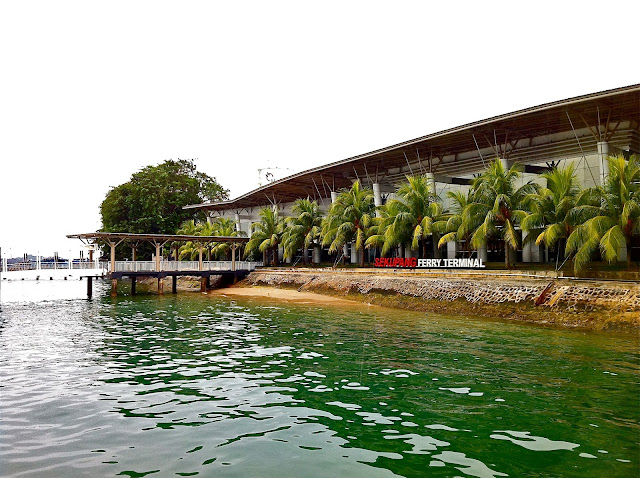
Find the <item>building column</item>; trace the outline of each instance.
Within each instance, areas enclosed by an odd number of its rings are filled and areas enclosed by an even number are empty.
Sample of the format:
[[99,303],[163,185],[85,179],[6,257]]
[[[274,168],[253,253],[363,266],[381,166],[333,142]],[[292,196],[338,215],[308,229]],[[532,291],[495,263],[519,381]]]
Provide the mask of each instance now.
[[485,263],[487,262],[488,255],[487,250],[487,246],[486,245],[479,247],[477,250],[477,257]]
[[609,155],[609,145],[607,141],[597,142],[597,148],[599,165],[600,181],[600,185],[604,186],[606,179],[609,174],[609,165],[607,159]]
[[459,250],[459,246],[457,241],[451,241],[453,242],[448,242],[446,245],[447,255],[447,259],[455,259],[458,251]]
[[372,187],[374,196],[374,203],[376,207],[382,206],[382,200],[380,184],[378,183],[373,183]]
[[351,252],[350,259],[352,264],[359,264],[359,260],[361,251],[357,251],[356,248],[355,243],[351,242],[353,243],[350,243],[350,248]]
[[436,193],[436,187],[435,176],[433,173],[429,172],[424,174],[430,187],[434,196]]
[[544,246],[538,245],[533,241],[525,242],[526,237],[527,239],[528,234],[523,231],[523,262],[544,262]]
[[240,232],[241,230],[241,226],[240,215],[237,213],[236,212],[234,216],[236,227],[237,232]]
[[438,246],[439,241],[441,237],[441,235],[435,232],[433,232],[431,236],[432,238],[432,243],[434,258],[438,259],[442,258],[442,250]]
[[405,258],[417,258],[419,255],[419,251],[417,250],[411,249],[410,247],[406,247],[405,250]]
[[507,171],[513,166],[514,162],[505,158],[500,158],[500,161],[505,171]]
[[313,264],[319,264],[321,260],[321,246],[318,244],[313,244],[313,248],[312,261]]
[[[338,196],[338,193],[335,191],[331,191],[331,200],[332,204],[335,202]],[[349,254],[349,248],[347,244],[346,243],[343,247],[343,256],[348,256]]]

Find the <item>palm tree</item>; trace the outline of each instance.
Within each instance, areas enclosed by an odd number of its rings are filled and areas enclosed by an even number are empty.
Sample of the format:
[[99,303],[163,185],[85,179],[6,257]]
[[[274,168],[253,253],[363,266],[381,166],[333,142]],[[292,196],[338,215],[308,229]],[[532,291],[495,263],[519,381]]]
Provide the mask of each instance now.
[[252,224],[251,228],[252,234],[245,248],[245,258],[253,251],[257,249],[263,253],[263,261],[266,266],[267,258],[268,251],[273,253],[272,265],[278,266],[278,248],[283,230],[283,222],[278,213],[276,208],[267,207],[262,209],[259,214],[260,221]]
[[471,235],[479,225],[483,222],[476,217],[475,221],[463,222],[463,212],[468,205],[473,202],[473,196],[471,191],[466,192],[460,191],[448,191],[447,196],[450,200],[450,214],[444,227],[445,234],[439,239],[438,247],[442,247],[449,242],[456,242],[460,241],[464,243],[464,249],[470,254],[470,241]]
[[570,219],[570,211],[576,206],[580,191],[575,172],[575,165],[571,163],[563,168],[555,168],[542,174],[541,177],[546,180],[546,188],[541,188],[538,192],[528,195],[524,201],[530,210],[526,217],[522,219],[521,226],[523,231],[527,232],[527,237],[535,240],[536,245],[544,244],[548,247],[552,247],[558,243],[558,250],[557,257],[564,256],[564,247],[566,240],[573,230],[575,225]]
[[[390,211],[386,203],[385,205],[376,207],[376,216],[372,218],[371,226],[368,229],[367,239],[365,242],[365,248],[376,248],[382,250],[385,244],[385,237],[386,231],[393,222],[394,220],[394,211]],[[386,249],[383,255],[384,255],[388,252]],[[408,238],[403,243],[407,242]]]
[[[243,236],[244,232],[236,230],[236,224],[232,219],[220,217],[211,223],[203,230],[203,235],[229,237]],[[215,258],[222,256],[229,260],[232,250],[231,244],[227,242],[213,242],[210,251]]]
[[[187,235],[192,236],[199,235],[202,228],[202,223],[196,223],[194,219],[183,222],[176,233],[180,235]],[[199,254],[199,248],[196,243],[189,241],[179,247],[179,255],[178,257],[180,260],[186,257],[193,261]]]
[[297,215],[293,217],[288,217],[285,221],[286,227],[282,237],[282,242],[284,249],[284,258],[293,257],[301,247],[303,250],[303,262],[305,265],[309,262],[307,256],[310,245],[320,236],[322,219],[322,214],[316,201],[311,201],[309,198],[296,200],[292,208],[292,212]]
[[507,268],[511,268],[510,249],[517,249],[519,245],[518,233],[515,228],[527,214],[524,210],[520,209],[526,196],[536,192],[538,188],[536,184],[529,182],[519,188],[515,187],[515,182],[520,176],[520,167],[516,163],[507,171],[500,160],[496,159],[489,165],[488,169],[472,181],[472,190],[473,202],[467,205],[463,211],[462,220],[465,230],[471,230],[482,218],[482,222],[473,232],[471,238],[471,245],[476,249],[485,245],[490,237],[498,237],[504,240],[505,246],[505,264]]
[[375,210],[373,191],[368,188],[362,188],[359,181],[355,181],[350,189],[343,190],[334,201],[322,223],[322,229],[321,233],[323,245],[329,245],[329,253],[335,253],[347,243],[353,240],[356,251],[360,251],[360,265],[364,267],[364,250],[365,242],[371,232],[370,228],[373,224],[373,218]]
[[578,271],[584,268],[591,260],[594,252],[599,249],[603,258],[609,262],[617,260],[619,250],[626,245],[627,251],[627,269],[631,264],[630,249],[632,236],[640,233],[640,158],[634,154],[627,162],[623,156],[608,157],[609,173],[604,186],[584,190],[583,195],[600,196],[600,205],[589,204],[576,206],[570,213],[571,219],[578,225],[569,236],[567,241],[566,254],[575,253],[574,262],[574,269]]
[[383,256],[394,246],[399,245],[410,244],[412,249],[417,250],[419,246],[419,242],[422,241],[422,258],[427,256],[427,237],[434,232],[434,225],[436,221],[442,221],[446,219],[442,206],[431,187],[429,179],[425,176],[419,175],[408,176],[405,181],[396,192],[398,199],[389,200],[386,204],[388,215],[392,220],[385,229],[382,252]]

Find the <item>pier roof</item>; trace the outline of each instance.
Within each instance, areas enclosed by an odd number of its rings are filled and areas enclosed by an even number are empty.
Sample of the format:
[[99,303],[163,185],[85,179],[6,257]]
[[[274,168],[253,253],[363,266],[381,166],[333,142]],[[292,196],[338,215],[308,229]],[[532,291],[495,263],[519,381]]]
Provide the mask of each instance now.
[[206,236],[184,235],[148,234],[127,233],[113,232],[96,232],[92,233],[76,234],[66,235],[67,238],[75,238],[80,240],[113,242],[128,241],[148,241],[154,243],[179,242],[186,242],[209,243],[215,242],[222,243],[245,243],[249,241],[249,237],[229,236]]

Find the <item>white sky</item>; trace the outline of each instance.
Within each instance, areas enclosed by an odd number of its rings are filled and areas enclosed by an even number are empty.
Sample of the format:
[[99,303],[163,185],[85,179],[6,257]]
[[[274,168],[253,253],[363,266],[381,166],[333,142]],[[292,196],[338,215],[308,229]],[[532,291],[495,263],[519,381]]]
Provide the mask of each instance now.
[[640,82],[632,19],[640,17],[640,1],[609,1],[597,7],[590,2],[491,2],[259,1],[120,2],[14,1],[0,3],[0,244],[4,254],[78,252],[81,242],[65,239],[65,234],[95,231],[100,225],[99,206],[110,187],[126,182],[137,169],[172,158],[197,158],[198,169],[216,177],[235,196],[257,187],[257,168],[271,165],[299,171],[458,125],[550,101]]

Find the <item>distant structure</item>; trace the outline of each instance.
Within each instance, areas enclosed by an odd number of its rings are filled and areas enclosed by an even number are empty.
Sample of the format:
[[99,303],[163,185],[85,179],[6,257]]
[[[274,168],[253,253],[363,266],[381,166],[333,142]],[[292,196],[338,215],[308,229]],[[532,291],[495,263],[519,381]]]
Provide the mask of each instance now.
[[[299,198],[316,199],[324,211],[329,207],[337,191],[351,186],[356,180],[373,189],[376,205],[384,204],[407,174],[424,174],[433,181],[436,192],[448,208],[447,191],[458,190],[467,191],[474,175],[482,171],[490,161],[499,158],[507,168],[519,162],[524,170],[522,181],[535,180],[540,173],[566,161],[576,163],[578,179],[584,188],[602,184],[608,174],[607,156],[617,154],[640,153],[640,84],[576,97],[544,104],[449,129],[314,168],[279,179],[266,176],[275,168],[265,168],[259,187],[232,200],[190,205],[185,208],[205,211],[211,218],[219,216],[235,219],[237,229],[248,233],[252,222],[256,222],[261,207],[277,207],[282,215],[290,215],[293,201]],[[520,261],[529,262],[547,261],[549,252],[530,242],[520,253]],[[449,258],[461,257],[460,244],[449,243],[444,254]],[[482,260],[500,260],[498,250],[477,250]],[[351,261],[357,260],[357,251],[351,251]],[[433,248],[434,258],[441,252]],[[329,257],[323,250],[323,257]]]
[[258,169],[258,186],[260,187],[266,185],[284,177],[287,172],[290,173],[294,171],[289,168],[276,167],[272,166],[268,166],[266,167]]

